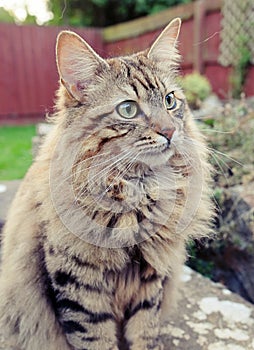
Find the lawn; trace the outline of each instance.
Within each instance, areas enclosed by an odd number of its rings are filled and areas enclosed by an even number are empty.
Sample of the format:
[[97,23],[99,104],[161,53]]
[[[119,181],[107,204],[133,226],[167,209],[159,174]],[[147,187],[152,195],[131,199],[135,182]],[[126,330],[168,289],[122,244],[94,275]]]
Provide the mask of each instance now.
[[35,134],[35,125],[28,125],[24,126],[1,126],[0,129],[0,180],[10,180],[19,179],[23,178],[27,170],[32,162],[32,138]]

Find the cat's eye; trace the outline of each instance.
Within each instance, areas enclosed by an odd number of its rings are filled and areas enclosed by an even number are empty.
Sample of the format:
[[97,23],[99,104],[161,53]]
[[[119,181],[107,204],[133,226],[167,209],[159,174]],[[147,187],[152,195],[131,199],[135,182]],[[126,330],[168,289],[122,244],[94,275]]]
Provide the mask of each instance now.
[[138,106],[136,102],[134,101],[125,101],[123,102],[117,106],[117,110],[118,112],[122,117],[130,119],[130,118],[134,118],[138,113]]
[[171,92],[165,96],[165,104],[167,109],[170,110],[174,109],[176,106],[176,99],[174,93],[175,92]]

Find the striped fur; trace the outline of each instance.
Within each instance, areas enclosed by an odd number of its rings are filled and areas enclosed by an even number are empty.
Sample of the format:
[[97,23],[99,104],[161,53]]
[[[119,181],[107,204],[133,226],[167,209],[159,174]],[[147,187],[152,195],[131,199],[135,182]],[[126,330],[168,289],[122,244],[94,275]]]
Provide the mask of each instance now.
[[[210,169],[207,162],[207,152],[203,140],[194,123],[183,93],[176,83],[178,57],[176,43],[180,25],[179,20],[175,20],[167,27],[149,50],[130,56],[103,60],[80,37],[68,31],[59,35],[57,47],[57,63],[61,80],[53,129],[42,147],[39,155],[24,179],[10,210],[3,237],[3,254],[0,281],[0,349],[31,350],[96,350],[125,350],[162,349],[159,339],[160,321],[172,310],[182,265],[185,259],[185,243],[191,237],[198,237],[209,234],[210,228],[211,206],[209,198]],[[137,111],[133,118],[121,117],[119,106],[125,101],[134,101]],[[167,105],[165,98],[171,92],[172,105]]]

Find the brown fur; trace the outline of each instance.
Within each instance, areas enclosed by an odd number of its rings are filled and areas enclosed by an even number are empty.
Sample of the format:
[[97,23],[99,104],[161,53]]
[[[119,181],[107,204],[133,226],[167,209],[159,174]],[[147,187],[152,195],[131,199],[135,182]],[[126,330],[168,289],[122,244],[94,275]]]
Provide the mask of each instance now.
[[[103,60],[80,37],[68,31],[59,35],[57,47],[57,61],[61,81],[58,97],[54,128],[43,145],[39,155],[26,176],[12,205],[4,231],[2,267],[0,282],[0,327],[2,335],[1,349],[29,350],[126,349],[134,350],[163,348],[158,339],[161,318],[168,315],[175,302],[175,293],[185,256],[185,243],[190,238],[208,234],[211,214],[208,186],[210,180],[206,149],[202,137],[194,123],[183,93],[176,83],[176,69],[178,58],[176,45],[180,24],[180,20],[174,20],[165,30],[149,50],[127,57]],[[130,100],[138,103],[140,111],[134,118],[128,119],[121,116],[117,105]],[[176,104],[169,110],[165,105],[165,96],[173,90]]]

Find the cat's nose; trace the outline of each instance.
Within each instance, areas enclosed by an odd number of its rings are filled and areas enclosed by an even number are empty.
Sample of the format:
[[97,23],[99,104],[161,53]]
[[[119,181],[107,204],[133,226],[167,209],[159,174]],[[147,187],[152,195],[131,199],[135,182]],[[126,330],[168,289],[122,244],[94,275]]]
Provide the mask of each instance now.
[[176,127],[171,127],[173,128],[163,128],[160,132],[162,135],[166,137],[169,141],[171,140],[174,133],[176,129],[174,128]]

